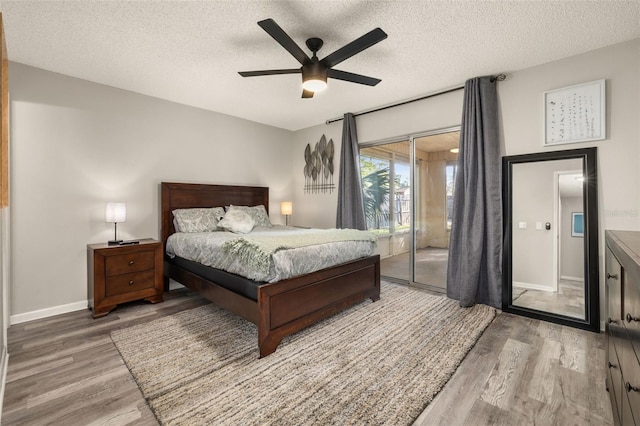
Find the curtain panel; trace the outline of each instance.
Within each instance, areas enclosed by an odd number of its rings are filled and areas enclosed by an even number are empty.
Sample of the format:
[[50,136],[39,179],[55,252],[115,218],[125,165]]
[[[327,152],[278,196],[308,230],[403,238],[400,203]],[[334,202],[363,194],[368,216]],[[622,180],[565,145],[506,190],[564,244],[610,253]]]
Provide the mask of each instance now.
[[461,306],[466,307],[479,303],[501,308],[502,282],[502,209],[500,175],[500,160],[498,110],[496,80],[491,77],[481,77],[468,80],[465,84],[464,99],[457,174],[454,193],[454,207],[450,239],[447,278],[447,297],[459,300]]
[[336,225],[337,228],[349,228],[363,230],[367,229],[365,217],[362,184],[361,180],[359,151],[355,119],[352,113],[344,114],[342,138],[338,190],[337,216]]

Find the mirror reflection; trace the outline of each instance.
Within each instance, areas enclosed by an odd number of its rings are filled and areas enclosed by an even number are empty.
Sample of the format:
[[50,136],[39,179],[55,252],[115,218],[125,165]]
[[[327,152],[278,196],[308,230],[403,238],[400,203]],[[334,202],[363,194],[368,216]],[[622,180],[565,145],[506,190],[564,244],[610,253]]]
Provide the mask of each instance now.
[[511,224],[512,246],[512,305],[586,320],[585,299],[585,244],[584,237],[583,158],[568,159],[512,164],[512,220]]

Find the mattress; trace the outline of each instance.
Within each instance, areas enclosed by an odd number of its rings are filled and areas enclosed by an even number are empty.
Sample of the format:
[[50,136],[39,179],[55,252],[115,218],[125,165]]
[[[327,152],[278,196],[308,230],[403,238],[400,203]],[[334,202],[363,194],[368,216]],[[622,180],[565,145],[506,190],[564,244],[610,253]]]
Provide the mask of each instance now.
[[274,282],[313,272],[353,260],[373,255],[376,247],[376,236],[367,231],[302,229],[275,225],[271,227],[257,227],[249,234],[243,235],[223,231],[196,233],[174,233],[167,240],[166,251],[169,257],[178,257],[244,277],[257,282]]

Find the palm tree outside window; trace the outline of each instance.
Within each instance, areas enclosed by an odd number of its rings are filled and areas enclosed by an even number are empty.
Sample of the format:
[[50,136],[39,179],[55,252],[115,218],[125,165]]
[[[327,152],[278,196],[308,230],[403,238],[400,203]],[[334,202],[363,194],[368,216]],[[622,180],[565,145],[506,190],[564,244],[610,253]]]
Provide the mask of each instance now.
[[360,152],[360,160],[365,210],[365,216],[367,221],[368,229],[378,234],[391,234],[401,232],[408,232],[410,228],[410,197],[409,174],[409,163],[393,155],[389,158],[384,158],[366,153],[365,149]]

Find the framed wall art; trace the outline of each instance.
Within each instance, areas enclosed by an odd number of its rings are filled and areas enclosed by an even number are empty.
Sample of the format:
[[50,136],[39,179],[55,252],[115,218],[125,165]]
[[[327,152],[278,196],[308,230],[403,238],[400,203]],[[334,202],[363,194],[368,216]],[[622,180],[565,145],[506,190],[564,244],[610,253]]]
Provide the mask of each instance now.
[[544,146],[601,140],[606,138],[605,91],[605,80],[603,79],[544,92]]
[[583,212],[572,212],[572,220],[571,237],[584,237],[584,217]]

